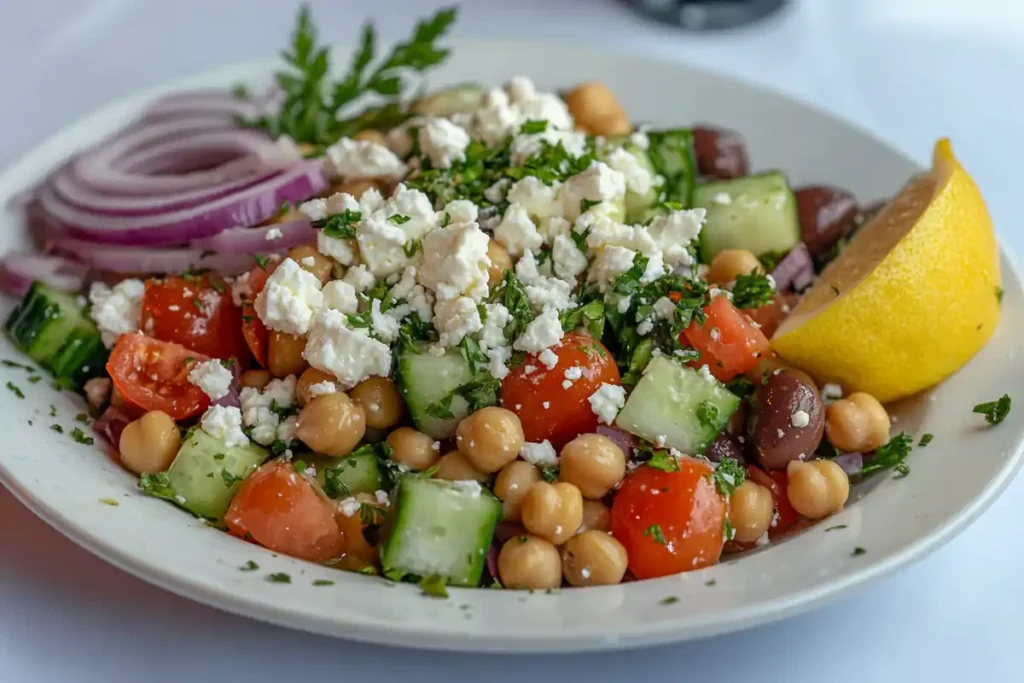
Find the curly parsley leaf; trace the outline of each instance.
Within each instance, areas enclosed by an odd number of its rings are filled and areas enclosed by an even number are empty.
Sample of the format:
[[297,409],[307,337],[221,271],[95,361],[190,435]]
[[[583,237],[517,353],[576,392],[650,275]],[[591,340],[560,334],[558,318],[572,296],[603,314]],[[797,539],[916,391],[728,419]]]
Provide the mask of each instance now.
[[740,309],[755,309],[772,302],[775,296],[775,288],[769,277],[755,270],[747,275],[737,275],[732,292],[734,306]]
[[710,476],[720,494],[725,497],[729,497],[744,480],[746,475],[745,469],[741,463],[734,459],[729,457],[723,457],[715,469]]
[[502,303],[510,314],[510,319],[505,328],[506,339],[511,343],[518,339],[535,317],[534,312],[523,284],[511,270],[506,270],[503,277],[503,281],[496,287],[492,297],[492,301]]
[[678,459],[667,451],[663,450],[658,450],[653,453],[650,459],[646,462],[647,466],[666,472],[676,472],[680,471],[680,467]]
[[170,483],[168,476],[164,471],[160,473],[143,473],[140,477],[138,485],[141,490],[148,495],[168,500],[175,500],[176,493]]
[[362,219],[362,212],[345,208],[341,213],[332,215],[325,219],[316,220],[312,222],[312,226],[317,229],[321,229],[326,237],[338,239],[352,239],[356,238],[355,225],[359,223]]
[[1002,422],[1010,412],[1012,400],[1008,394],[1005,394],[996,401],[983,403],[974,406],[972,412],[983,415],[987,423],[991,425],[996,425]]
[[913,446],[913,440],[910,435],[901,432],[884,445],[876,449],[874,457],[868,462],[864,464],[858,474],[862,476],[868,476],[887,469],[892,469],[902,476],[909,474],[910,470],[905,460],[912,450]]
[[655,542],[661,545],[667,545],[667,541],[659,524],[652,524],[643,532],[643,536],[652,538]]
[[603,302],[595,299],[574,308],[563,311],[559,316],[563,331],[570,332],[581,326],[585,327],[592,338],[599,340],[603,337],[605,322],[605,306]]

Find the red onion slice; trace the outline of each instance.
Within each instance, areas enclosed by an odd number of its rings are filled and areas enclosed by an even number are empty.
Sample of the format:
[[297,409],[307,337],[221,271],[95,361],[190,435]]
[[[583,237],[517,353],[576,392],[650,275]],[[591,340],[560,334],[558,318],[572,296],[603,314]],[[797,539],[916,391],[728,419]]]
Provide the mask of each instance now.
[[[211,253],[198,249],[157,249],[99,244],[68,238],[61,238],[54,241],[52,247],[55,252],[75,259],[95,270],[122,275],[180,273],[187,270],[208,270],[229,275],[245,272],[253,267],[254,261],[249,253]],[[269,256],[275,250],[267,249],[260,253]]]
[[235,193],[185,209],[146,216],[108,216],[74,207],[58,196],[52,188],[42,188],[38,198],[40,208],[60,227],[73,236],[108,244],[147,246],[163,246],[180,245],[219,233],[229,226],[256,225],[274,216],[284,201],[296,203],[307,199],[323,190],[328,185],[318,162],[304,162],[289,170]]
[[206,89],[173,93],[157,100],[146,109],[143,115],[149,119],[165,117],[177,117],[194,114],[219,115],[229,119],[237,117],[248,118],[256,117],[263,113],[266,99],[243,99],[237,97],[229,91],[216,89]]
[[771,274],[779,291],[784,291],[791,289],[799,292],[808,287],[814,280],[814,265],[806,246],[801,242],[786,254],[777,264]]
[[851,477],[859,473],[863,467],[864,463],[864,457],[862,453],[856,452],[842,454],[832,459],[834,463],[838,465]]
[[58,256],[46,255],[30,252],[15,251],[6,253],[0,261],[0,290],[22,297],[34,281],[41,281],[61,291],[74,292],[81,290],[84,284],[88,269],[83,265]]
[[119,447],[119,443],[121,434],[126,426],[132,422],[133,418],[126,412],[114,406],[109,406],[100,417],[92,425],[93,430],[111,444],[116,451]]
[[[308,220],[302,219],[253,228],[236,227],[225,230],[212,237],[194,241],[189,245],[195,249],[224,253],[244,253],[248,254],[264,252],[269,250],[280,251],[297,245],[314,243],[316,239],[316,231]],[[280,237],[276,237],[276,231],[280,233]]]
[[620,429],[606,425],[600,424],[596,429],[596,433],[600,434],[607,437],[620,447],[628,460],[632,458],[635,441],[633,435]]

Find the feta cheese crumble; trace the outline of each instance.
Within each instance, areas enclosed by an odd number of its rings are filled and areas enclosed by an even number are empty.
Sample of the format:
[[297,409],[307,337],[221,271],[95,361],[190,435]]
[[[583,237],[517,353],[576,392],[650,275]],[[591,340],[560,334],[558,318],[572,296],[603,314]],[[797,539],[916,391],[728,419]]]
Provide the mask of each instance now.
[[514,343],[514,349],[529,352],[540,352],[559,343],[564,334],[557,310],[552,307],[546,307],[541,314],[528,324],[525,331]]
[[101,282],[95,282],[91,285],[88,298],[91,305],[90,314],[99,329],[104,345],[109,348],[113,346],[121,334],[138,331],[141,318],[141,307],[145,286],[143,281],[136,279],[125,279],[113,287]]
[[483,299],[488,293],[488,271],[490,260],[487,254],[489,239],[475,222],[452,224],[429,233],[422,241],[423,258],[418,275],[420,284],[436,293],[438,299],[449,299],[465,296],[475,300]]
[[324,169],[329,175],[348,179],[381,177],[398,179],[406,176],[407,168],[400,158],[385,146],[369,140],[356,140],[349,138],[343,138],[325,150],[324,157]]
[[520,450],[519,454],[525,461],[535,465],[553,465],[558,463],[558,456],[553,446],[547,439],[539,443],[532,443],[528,442],[524,443]]
[[342,390],[347,390],[371,376],[387,377],[390,372],[392,356],[389,346],[372,338],[363,330],[349,327],[347,317],[339,311],[326,309],[319,312],[311,325],[307,342],[303,355],[312,367],[334,375],[340,383]]
[[322,287],[322,296],[323,306],[329,309],[336,310],[348,314],[355,314],[358,309],[358,300],[355,288],[349,283],[342,280],[332,280]]
[[240,447],[249,444],[249,439],[242,430],[242,416],[239,408],[213,405],[205,412],[200,421],[201,428],[211,436],[222,441],[227,448]]
[[[549,370],[553,369],[558,364],[558,356],[549,348],[545,348],[538,356],[538,360]],[[526,366],[529,367],[536,367],[534,366]]]
[[244,387],[240,392],[241,416],[243,425],[249,427],[252,440],[263,445],[270,445],[277,439],[281,418],[278,411],[288,409],[294,404],[295,398],[296,377],[291,375],[285,378],[271,380],[262,392],[254,387]]
[[272,228],[266,232],[265,237],[265,241],[271,241],[278,240],[283,238],[283,232],[278,228]]
[[599,389],[588,398],[593,412],[597,415],[599,421],[609,425],[613,424],[620,410],[624,407],[626,398],[624,388],[614,384],[603,383]]
[[791,416],[791,426],[798,428],[806,427],[810,422],[808,412],[801,410],[794,411]]
[[313,384],[308,387],[308,394],[311,399],[330,394],[337,393],[338,389],[336,384],[332,381],[327,380]]
[[212,401],[220,400],[229,394],[233,378],[232,373],[218,360],[214,359],[197,363],[190,371],[188,375],[189,381],[203,390]]
[[268,279],[264,288],[256,298],[255,307],[258,316],[268,329],[290,334],[304,334],[308,332],[313,315],[323,304],[320,280],[316,276],[302,268],[295,260],[288,258],[283,261]]
[[465,157],[465,150],[471,140],[465,129],[453,123],[447,119],[430,117],[419,129],[418,138],[421,151],[428,157],[433,168],[450,168],[454,162],[463,161]]

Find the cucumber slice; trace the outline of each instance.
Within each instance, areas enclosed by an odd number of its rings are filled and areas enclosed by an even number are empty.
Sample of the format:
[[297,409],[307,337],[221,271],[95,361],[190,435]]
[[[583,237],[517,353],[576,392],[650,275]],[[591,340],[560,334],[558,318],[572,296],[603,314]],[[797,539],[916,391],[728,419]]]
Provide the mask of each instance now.
[[217,521],[221,520],[242,481],[270,456],[267,450],[251,442],[245,446],[226,447],[223,442],[197,427],[191,430],[166,474],[166,483],[173,495],[161,494],[197,516]]
[[359,493],[374,493],[379,490],[386,489],[384,473],[377,456],[369,449],[361,449],[341,458],[316,455],[302,457],[305,461],[316,469],[316,477],[325,493],[332,498],[343,499]]
[[661,202],[676,202],[683,208],[690,207],[692,194],[697,173],[693,144],[693,135],[691,130],[681,128],[647,132],[649,143],[648,154],[655,170],[665,179],[661,194]]
[[688,455],[701,454],[715,437],[722,431],[740,404],[740,399],[730,392],[717,380],[662,356],[656,356],[651,361],[616,419],[616,423],[620,428],[654,443],[674,448]]
[[[627,189],[624,201],[624,218],[627,223],[641,223],[658,202],[662,188],[655,183],[645,195]],[[620,148],[627,152],[635,158],[640,166],[649,172],[652,178],[659,175],[647,152],[631,142],[629,136],[622,136],[606,140],[599,150],[599,159],[605,162],[613,151]]]
[[439,440],[451,437],[455,432],[458,422],[469,414],[469,405],[462,396],[454,396],[450,408],[453,418],[445,419],[430,415],[427,411],[431,404],[444,398],[456,389],[473,379],[473,373],[459,349],[453,348],[447,349],[444,354],[439,356],[426,352],[423,348],[410,347],[404,349],[399,356],[397,365],[396,382],[408,406],[410,415],[417,429]]
[[401,478],[393,496],[392,508],[381,547],[381,562],[385,575],[442,576],[450,585],[475,586],[479,584],[494,531],[502,513],[501,503],[488,491],[475,482],[452,482],[407,474]]
[[88,378],[102,374],[108,355],[95,324],[85,316],[83,309],[77,304],[73,295],[55,290],[40,282],[34,282],[20,303],[12,312],[6,323],[6,330],[13,343],[22,351],[53,373],[58,380],[66,380],[79,386]]
[[480,86],[473,84],[465,84],[441,90],[417,101],[412,108],[415,113],[422,116],[449,117],[457,113],[470,113],[476,111],[483,102],[484,92]]
[[773,252],[786,253],[801,240],[797,208],[794,195],[785,176],[776,170],[755,175],[705,183],[696,188],[693,195],[693,205],[707,209],[706,221],[700,235],[701,261],[708,263],[720,252],[727,249],[745,249],[757,255]]

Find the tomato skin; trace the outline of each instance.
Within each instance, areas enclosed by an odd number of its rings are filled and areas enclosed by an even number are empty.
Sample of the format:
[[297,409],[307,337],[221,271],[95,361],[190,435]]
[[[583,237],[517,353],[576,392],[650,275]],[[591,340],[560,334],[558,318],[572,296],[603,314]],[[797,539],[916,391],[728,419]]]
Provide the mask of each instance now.
[[242,305],[242,333],[246,344],[260,366],[266,367],[269,342],[269,331],[257,315],[254,305],[255,298],[263,290],[270,275],[276,267],[276,263],[268,265],[266,269],[258,266],[249,272],[246,281],[248,291],[241,297]]
[[[717,563],[723,547],[723,525],[727,507],[709,476],[713,471],[706,463],[690,458],[681,458],[679,472],[667,472],[644,466],[627,475],[614,500],[611,513],[611,528],[613,535],[627,548],[629,569],[637,579],[654,578],[703,568]],[[667,543],[660,544],[648,530],[656,523]]]
[[790,293],[778,293],[772,302],[758,308],[746,312],[748,319],[760,326],[759,330],[766,338],[770,339],[795,305],[797,301],[797,296]]
[[338,557],[343,553],[344,538],[335,520],[335,507],[314,488],[314,484],[297,473],[290,462],[274,460],[263,465],[242,482],[225,516],[226,525],[232,535],[251,540],[273,551],[306,560],[322,563]]
[[245,366],[251,358],[241,333],[242,311],[232,301],[230,291],[226,284],[217,276],[203,275],[183,277],[176,276],[147,280],[142,305],[141,329],[148,335],[154,338],[179,344],[209,357],[226,359],[234,357]]
[[766,487],[772,492],[776,513],[768,532],[769,538],[773,540],[786,534],[800,521],[800,517],[790,503],[788,497],[788,477],[785,470],[775,470],[766,472],[758,467],[750,466],[747,472],[747,476],[756,483]]
[[[551,350],[558,356],[558,363],[550,370],[538,360],[538,354],[529,354],[524,363],[510,372],[502,382],[501,395],[502,406],[519,416],[527,442],[538,443],[547,439],[557,450],[580,434],[592,432],[597,428],[598,420],[589,402],[589,398],[604,383],[620,385],[619,371],[611,355],[601,343],[583,334],[572,332],[566,334],[558,345]],[[584,373],[567,388],[563,387],[566,369],[578,365]],[[526,373],[529,366],[536,368]]]
[[189,382],[187,375],[194,363],[208,360],[207,356],[195,352],[180,345],[151,338],[139,333],[121,335],[111,352],[106,368],[116,388],[128,403],[147,411],[161,410],[176,420],[182,420],[203,412],[210,405],[210,399],[199,387]]
[[[703,326],[694,321],[683,333],[684,340],[701,353],[701,357],[691,364],[696,367],[706,364],[713,375],[721,381],[725,382],[753,367],[770,348],[769,340],[724,296],[718,296],[704,309],[706,320]],[[717,330],[714,336],[711,330]]]

